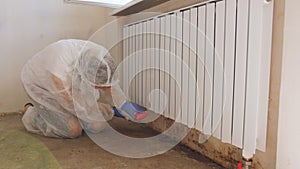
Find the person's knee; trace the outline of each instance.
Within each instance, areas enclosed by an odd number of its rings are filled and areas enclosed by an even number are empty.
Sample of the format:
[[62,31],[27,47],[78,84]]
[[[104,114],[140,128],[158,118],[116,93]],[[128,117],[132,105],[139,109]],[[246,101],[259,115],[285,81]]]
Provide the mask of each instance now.
[[82,128],[77,118],[73,117],[69,120],[70,132],[71,138],[75,138],[81,136],[82,132]]

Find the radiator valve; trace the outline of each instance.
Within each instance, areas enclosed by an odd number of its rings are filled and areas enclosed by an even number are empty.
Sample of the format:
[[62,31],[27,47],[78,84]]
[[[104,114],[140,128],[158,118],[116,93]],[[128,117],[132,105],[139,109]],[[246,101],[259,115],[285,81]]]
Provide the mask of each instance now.
[[242,169],[250,169],[252,165],[253,161],[252,158],[243,158],[243,162],[244,166],[243,164],[244,168]]

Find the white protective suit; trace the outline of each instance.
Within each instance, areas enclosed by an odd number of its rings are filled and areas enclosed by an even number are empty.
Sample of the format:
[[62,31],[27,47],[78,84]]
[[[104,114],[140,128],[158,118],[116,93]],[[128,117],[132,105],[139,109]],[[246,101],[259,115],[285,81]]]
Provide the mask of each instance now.
[[[42,134],[46,136],[55,137],[72,138],[70,132],[69,119],[73,117],[77,117],[83,125],[86,124],[110,120],[113,116],[113,110],[107,105],[98,102],[100,97],[111,97],[107,94],[104,94],[95,88],[95,86],[112,86],[111,90],[116,99],[114,99],[115,106],[119,108],[126,100],[126,98],[118,85],[116,73],[116,65],[107,50],[101,46],[91,42],[71,39],[72,40],[62,40],[50,45],[29,60],[22,70],[21,77],[26,92],[33,101],[34,106],[29,108],[25,113],[22,120],[27,130],[34,133]],[[108,116],[103,116],[103,114],[112,114]],[[110,112],[102,112],[107,111],[108,106]]]

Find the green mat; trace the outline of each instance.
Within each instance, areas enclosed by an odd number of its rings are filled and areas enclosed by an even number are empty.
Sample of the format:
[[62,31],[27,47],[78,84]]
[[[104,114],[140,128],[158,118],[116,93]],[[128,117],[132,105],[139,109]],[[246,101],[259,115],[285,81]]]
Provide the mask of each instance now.
[[0,169],[61,169],[60,165],[52,154],[46,146],[42,142],[26,133],[20,131],[14,130],[9,131],[0,131]]

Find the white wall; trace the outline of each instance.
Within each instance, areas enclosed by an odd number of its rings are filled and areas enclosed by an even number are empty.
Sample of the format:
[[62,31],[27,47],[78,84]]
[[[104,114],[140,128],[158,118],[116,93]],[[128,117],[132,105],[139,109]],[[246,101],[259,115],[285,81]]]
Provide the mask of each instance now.
[[282,79],[280,100],[279,121],[278,146],[277,155],[277,169],[300,169],[300,101],[300,19],[299,21],[300,11],[299,9],[300,5],[300,0],[285,0],[285,22],[283,55]]
[[70,4],[64,4],[62,0],[1,0],[0,11],[0,94],[0,112],[12,112],[21,109],[26,100],[28,100],[23,90],[20,80],[20,71],[27,60],[40,50],[49,44],[60,39],[73,38],[86,39],[102,26],[108,21],[108,13],[112,10],[107,8]]

